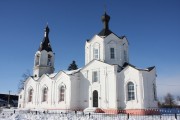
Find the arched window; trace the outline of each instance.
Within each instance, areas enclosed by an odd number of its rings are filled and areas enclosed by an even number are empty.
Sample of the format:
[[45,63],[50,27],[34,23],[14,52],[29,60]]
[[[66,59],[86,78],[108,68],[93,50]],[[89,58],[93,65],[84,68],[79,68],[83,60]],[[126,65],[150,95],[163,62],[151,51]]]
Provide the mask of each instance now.
[[51,57],[52,56],[48,55],[47,65],[50,66],[51,66]]
[[99,59],[99,52],[97,48],[94,48],[94,57],[93,55],[94,59]]
[[130,82],[127,84],[127,88],[128,92],[127,91],[128,95],[128,100],[134,100],[135,98],[134,85],[134,83]]
[[60,97],[59,101],[64,101],[65,95],[65,87],[63,86],[60,87],[60,92],[58,93],[60,93],[59,97]]
[[47,101],[48,90],[47,87],[45,87],[42,92],[43,93],[43,97],[42,101],[44,102]]
[[115,49],[114,48],[110,48],[110,57],[111,59],[115,59]]
[[92,48],[93,52],[92,50],[93,53],[93,57],[92,55],[93,59],[97,59],[97,61],[100,57],[100,44],[98,43],[94,43],[92,47],[93,49]]
[[32,102],[33,93],[33,89],[30,89],[29,92],[28,102]]

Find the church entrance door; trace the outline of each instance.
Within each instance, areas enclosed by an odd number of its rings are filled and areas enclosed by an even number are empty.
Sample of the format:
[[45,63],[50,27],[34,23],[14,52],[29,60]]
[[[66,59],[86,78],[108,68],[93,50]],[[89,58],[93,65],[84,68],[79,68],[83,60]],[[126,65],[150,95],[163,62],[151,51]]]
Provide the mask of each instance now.
[[94,92],[93,90],[93,107],[98,107],[98,93],[96,89]]

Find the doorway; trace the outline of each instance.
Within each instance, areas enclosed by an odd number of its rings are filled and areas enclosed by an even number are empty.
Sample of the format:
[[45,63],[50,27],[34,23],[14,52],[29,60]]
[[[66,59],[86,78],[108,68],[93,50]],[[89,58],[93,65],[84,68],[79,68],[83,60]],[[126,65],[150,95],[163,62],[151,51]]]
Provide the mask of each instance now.
[[93,90],[93,107],[98,107],[98,93],[96,89],[94,92]]

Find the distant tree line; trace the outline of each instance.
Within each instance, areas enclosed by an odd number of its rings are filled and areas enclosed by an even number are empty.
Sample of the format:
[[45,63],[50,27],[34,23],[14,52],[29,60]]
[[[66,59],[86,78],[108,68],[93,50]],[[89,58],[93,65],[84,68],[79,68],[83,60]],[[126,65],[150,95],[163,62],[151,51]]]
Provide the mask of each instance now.
[[175,98],[172,94],[168,93],[164,96],[163,101],[158,101],[158,104],[159,108],[180,108],[180,104],[179,106],[180,100],[180,96],[177,96],[176,100]]

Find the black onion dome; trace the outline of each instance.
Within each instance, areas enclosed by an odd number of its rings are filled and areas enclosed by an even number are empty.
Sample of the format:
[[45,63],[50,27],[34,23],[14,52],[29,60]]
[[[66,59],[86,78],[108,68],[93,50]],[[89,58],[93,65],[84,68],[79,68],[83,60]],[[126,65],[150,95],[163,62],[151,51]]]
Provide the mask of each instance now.
[[113,32],[110,30],[109,31],[109,26],[110,16],[106,14],[106,11],[102,17],[102,21],[104,25],[104,27],[98,35],[101,36],[107,36]]
[[43,39],[38,50],[40,51],[45,50],[48,52],[53,50],[52,49],[50,43],[49,36],[48,38],[49,32],[50,30],[48,26],[46,26],[45,30],[45,34]]

